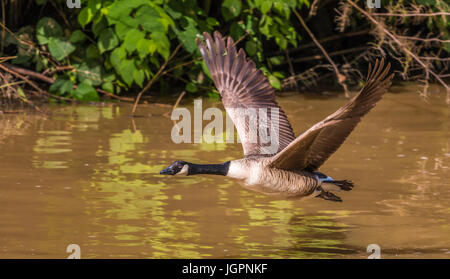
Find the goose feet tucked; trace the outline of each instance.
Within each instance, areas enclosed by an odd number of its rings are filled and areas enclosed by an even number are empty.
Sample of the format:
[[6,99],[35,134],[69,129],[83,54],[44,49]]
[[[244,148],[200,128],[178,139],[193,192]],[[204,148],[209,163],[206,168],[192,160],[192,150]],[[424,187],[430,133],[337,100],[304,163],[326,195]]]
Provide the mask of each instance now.
[[331,192],[330,192],[323,190],[322,190],[320,194],[317,196],[315,197],[322,198],[325,200],[328,200],[336,202],[342,202],[342,199]]
[[346,180],[334,180],[332,181],[323,181],[323,183],[329,183],[338,186],[341,190],[348,191],[352,190],[354,186],[353,182]]

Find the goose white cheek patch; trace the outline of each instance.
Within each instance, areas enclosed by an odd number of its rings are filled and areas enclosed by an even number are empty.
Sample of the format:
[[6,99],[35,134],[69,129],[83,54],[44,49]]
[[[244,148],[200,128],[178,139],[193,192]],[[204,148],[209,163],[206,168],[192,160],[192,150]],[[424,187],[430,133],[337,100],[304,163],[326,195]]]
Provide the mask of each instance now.
[[174,175],[187,175],[188,173],[189,166],[187,165],[188,164],[184,165],[182,169],[177,173]]

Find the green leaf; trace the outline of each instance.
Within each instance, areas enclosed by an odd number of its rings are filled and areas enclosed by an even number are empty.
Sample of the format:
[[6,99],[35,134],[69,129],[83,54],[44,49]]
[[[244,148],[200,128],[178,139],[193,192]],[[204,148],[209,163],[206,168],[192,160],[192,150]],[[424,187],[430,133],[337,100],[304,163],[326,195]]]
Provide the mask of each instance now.
[[80,30],[75,30],[71,35],[69,39],[70,42],[73,43],[77,43],[82,42],[87,38],[85,34]]
[[21,86],[17,87],[17,92],[19,96],[22,100],[27,100],[27,98],[22,88],[20,87]]
[[122,77],[122,78],[128,86],[132,86],[130,85],[132,84],[134,79],[133,74],[135,70],[135,68],[134,61],[132,60],[126,59],[121,62],[119,70]]
[[133,77],[136,83],[141,87],[143,86],[143,82],[145,78],[145,75],[143,70],[135,69],[133,73]]
[[60,38],[50,37],[48,44],[49,50],[51,54],[55,59],[59,61],[63,59],[72,53],[76,48],[68,41],[62,38]]
[[74,85],[74,83],[70,80],[65,80],[65,81],[60,88],[60,93],[62,94],[67,93],[71,93],[73,89]]
[[95,60],[100,58],[100,54],[99,50],[96,45],[92,44],[91,44],[87,47],[86,52],[86,59],[89,60]]
[[144,30],[148,32],[152,32],[156,31],[161,32],[166,32],[166,28],[165,27],[163,23],[162,25],[163,20],[160,16],[157,10],[152,7],[148,5],[142,5],[144,6],[140,7],[136,13],[136,18]]
[[86,80],[79,84],[76,90],[74,90],[73,94],[75,99],[83,101],[98,101],[99,97],[94,87],[92,87],[92,86],[88,80]]
[[234,21],[230,28],[230,33],[231,37],[235,40],[237,40],[243,36],[245,32],[245,31],[239,23],[235,22]]
[[112,82],[106,82],[102,84],[102,89],[108,92],[113,93],[114,91],[114,86]]
[[98,42],[98,47],[100,51],[100,53],[103,53],[114,48],[118,45],[119,41],[118,37],[115,35],[114,31],[110,28],[108,28],[101,33]]
[[269,59],[270,63],[274,65],[281,65],[284,61],[284,56],[275,56],[270,58]]
[[257,45],[252,41],[247,41],[245,45],[245,49],[248,54],[248,55],[253,56],[257,51]]
[[153,32],[151,35],[152,40],[154,41],[157,47],[157,52],[161,54],[164,58],[166,60],[167,60],[170,54],[170,42],[165,34],[161,32]]
[[198,90],[198,89],[195,83],[191,82],[189,82],[186,86],[186,88],[185,86],[186,91],[191,92],[197,92]]
[[225,0],[222,5],[222,13],[225,20],[227,21],[236,17],[240,14],[242,6],[242,4],[240,0]]
[[197,50],[196,37],[197,34],[200,33],[196,27],[196,23],[195,20],[189,17],[184,17],[187,23],[186,27],[184,27],[184,31],[181,31],[175,30],[175,32],[178,38],[182,43],[183,41],[183,46],[188,52],[192,53],[196,51]]
[[88,64],[83,62],[82,64],[77,67],[76,68],[77,72],[77,76],[80,82],[84,82],[85,80],[89,80],[91,85],[96,86],[100,85],[103,82],[101,72],[102,72],[101,67],[99,64],[89,65]]
[[90,7],[86,7],[82,9],[78,16],[78,21],[83,28],[93,19],[94,14],[91,8]]
[[122,47],[118,47],[111,52],[110,60],[112,65],[115,67],[117,72],[120,72],[120,66],[122,62],[122,60],[126,58],[126,52],[124,48]]
[[270,85],[275,88],[279,90],[281,90],[281,83],[279,79],[273,75],[271,75],[268,77]]
[[260,9],[263,14],[265,14],[270,11],[270,10],[272,6],[272,1],[266,1],[268,0],[264,1],[263,1],[261,5]]
[[275,38],[276,43],[280,46],[280,48],[284,50],[285,48],[286,50],[287,44],[287,40],[280,34],[278,34],[280,35]]
[[94,22],[92,26],[92,32],[93,32],[95,36],[99,36],[104,29],[107,28],[107,22],[105,18],[104,17],[98,22]]
[[52,84],[49,89],[51,91],[49,92],[56,93],[59,95],[63,95],[66,93],[70,93],[72,90],[74,85],[72,81],[63,77],[58,77],[53,84]]
[[61,37],[63,34],[62,28],[60,26],[54,19],[47,17],[45,17],[40,20],[39,21],[36,26],[36,36],[40,44],[47,44],[50,38],[53,37]]
[[150,40],[143,38],[137,43],[137,50],[139,54],[139,57],[142,59],[149,54],[152,55],[153,55],[157,48],[157,45],[152,41],[154,40]]
[[126,25],[120,22],[117,22],[115,25],[115,32],[117,36],[118,36],[120,40],[124,40],[125,37],[130,28]]
[[133,30],[129,30],[124,39],[123,47],[131,54],[136,48],[139,41],[145,37],[145,33],[142,32],[136,29],[131,29]]
[[214,27],[220,25],[220,24],[216,19],[212,17],[208,17],[206,21],[207,23],[210,27]]

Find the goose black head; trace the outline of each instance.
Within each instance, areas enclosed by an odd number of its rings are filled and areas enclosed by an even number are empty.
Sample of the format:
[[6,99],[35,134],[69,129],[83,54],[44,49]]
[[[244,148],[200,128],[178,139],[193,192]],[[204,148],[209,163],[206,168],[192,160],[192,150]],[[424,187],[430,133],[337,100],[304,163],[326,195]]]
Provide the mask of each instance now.
[[161,171],[160,174],[167,175],[171,175],[188,174],[189,165],[190,164],[184,161],[176,161],[174,162],[166,168]]

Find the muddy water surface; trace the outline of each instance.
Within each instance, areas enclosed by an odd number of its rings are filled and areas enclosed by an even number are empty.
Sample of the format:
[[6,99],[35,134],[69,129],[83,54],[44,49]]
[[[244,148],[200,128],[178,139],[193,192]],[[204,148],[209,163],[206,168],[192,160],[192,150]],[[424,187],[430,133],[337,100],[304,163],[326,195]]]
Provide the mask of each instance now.
[[[130,106],[113,104],[101,105],[51,106],[49,116],[32,114],[0,115],[0,258],[67,258],[66,247],[73,242],[81,247],[81,258],[280,258],[368,258],[367,246],[373,243],[380,246],[382,258],[450,258],[450,110],[442,93],[433,95],[425,102],[417,96],[417,88],[413,86],[393,89],[361,123],[344,144],[320,170],[337,179],[351,179],[356,185],[353,191],[338,194],[345,202],[335,203],[319,199],[301,200],[278,200],[245,190],[232,180],[211,176],[165,177],[158,172],[174,160],[213,163],[241,158],[242,152],[239,144],[174,144],[171,140],[172,121],[164,115],[169,108],[148,105],[139,108],[137,118],[129,118]],[[297,135],[345,103],[345,98],[316,98],[285,94],[277,99],[288,115]],[[203,107],[222,107],[219,101],[203,99]],[[193,100],[184,100],[182,106],[192,109]]]

